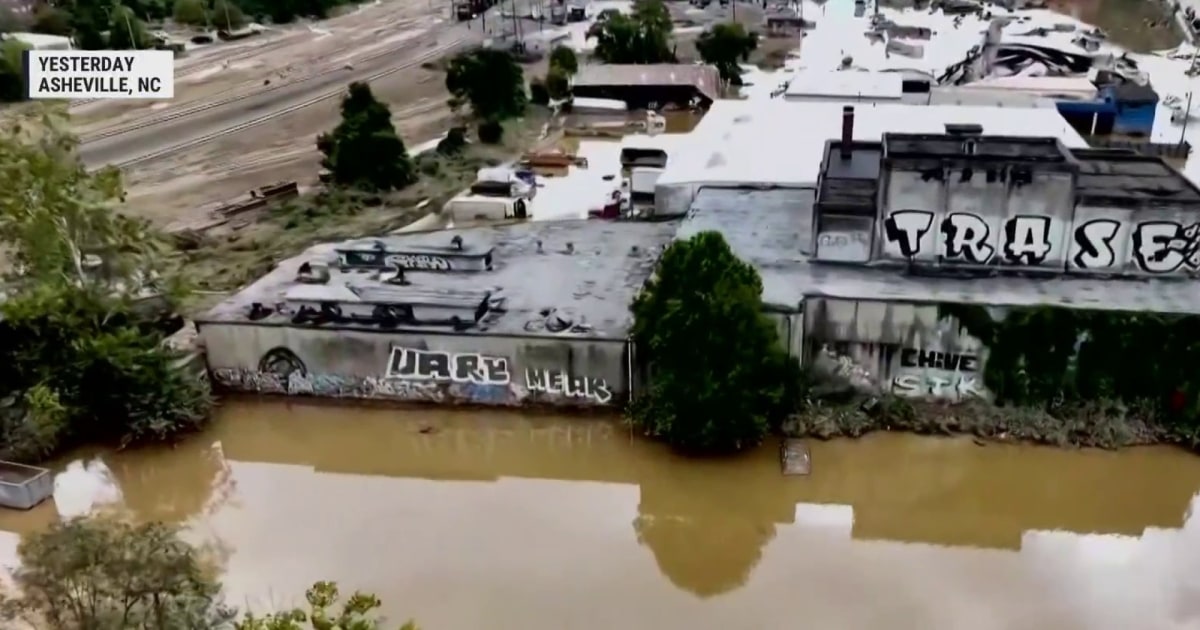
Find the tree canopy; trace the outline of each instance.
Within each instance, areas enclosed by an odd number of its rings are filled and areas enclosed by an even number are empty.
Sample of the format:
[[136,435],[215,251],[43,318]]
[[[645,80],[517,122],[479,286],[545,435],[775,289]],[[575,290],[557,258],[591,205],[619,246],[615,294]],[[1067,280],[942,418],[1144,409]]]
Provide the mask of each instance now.
[[390,109],[376,99],[367,83],[356,82],[350,84],[341,105],[342,120],[332,132],[320,135],[317,140],[318,149],[326,156],[321,165],[330,172],[334,183],[369,190],[384,190],[403,189],[417,180],[415,167],[403,142],[399,137],[392,123]]
[[25,99],[25,82],[23,72],[22,54],[28,47],[18,40],[6,40],[0,43],[0,102],[16,102]]
[[788,411],[795,398],[800,376],[798,365],[782,350],[774,324],[764,315],[761,299],[762,284],[756,269],[737,258],[719,233],[707,231],[671,245],[662,255],[657,274],[631,305],[634,317],[633,336],[640,357],[648,364],[650,381],[647,391],[631,404],[631,421],[649,435],[657,437],[682,450],[693,452],[720,452],[735,451],[757,445]]
[[[377,613],[382,602],[372,594],[357,592],[342,600],[336,583],[318,582],[305,593],[308,606],[260,616],[250,613],[239,618],[236,610],[224,604],[220,580],[204,549],[189,544],[180,537],[178,527],[157,523],[134,524],[114,517],[88,516],[63,521],[24,537],[17,550],[21,563],[14,573],[16,592],[0,596],[0,620],[24,622],[40,630],[380,630],[384,627]],[[399,630],[418,630],[412,622],[402,625]]]
[[696,47],[703,61],[716,67],[720,73],[722,79],[736,85],[741,85],[741,71],[739,63],[748,61],[750,55],[757,47],[757,34],[747,33],[741,23],[720,23],[703,32],[696,41]]
[[206,420],[211,401],[206,384],[178,367],[181,357],[162,343],[173,328],[159,321],[182,295],[178,281],[164,273],[163,241],[143,222],[123,217],[114,209],[123,197],[119,171],[110,168],[90,173],[77,158],[77,142],[57,116],[44,110],[0,127],[0,201],[0,240],[10,264],[4,278],[7,294],[0,306],[0,353],[7,359],[0,367],[0,396],[23,400],[16,413],[0,413],[0,458],[32,461],[81,442],[127,442],[172,438],[175,434],[197,428]]
[[673,63],[676,59],[670,40],[673,28],[669,12],[661,0],[636,0],[631,14],[609,13],[605,19],[597,21],[589,31],[589,35],[597,39],[595,55],[605,63],[618,64],[644,64]]
[[517,117],[523,114],[527,103],[523,69],[507,51],[482,48],[457,54],[447,66],[445,81],[446,88],[455,99],[470,105],[475,116],[482,119],[501,120]]
[[578,71],[578,60],[575,51],[569,47],[564,45],[559,45],[552,50],[549,59],[549,67],[559,69],[568,76],[574,76]]

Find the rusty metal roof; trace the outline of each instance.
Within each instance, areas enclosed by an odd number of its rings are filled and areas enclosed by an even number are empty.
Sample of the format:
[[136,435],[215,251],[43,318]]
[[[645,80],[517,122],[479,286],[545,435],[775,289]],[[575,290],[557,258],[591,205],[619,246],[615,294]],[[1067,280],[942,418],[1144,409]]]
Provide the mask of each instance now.
[[660,64],[648,65],[626,64],[595,64],[583,66],[572,82],[576,86],[642,85],[647,86],[685,85],[693,86],[708,99],[715,100],[719,97],[720,76],[716,68],[708,65],[682,64]]

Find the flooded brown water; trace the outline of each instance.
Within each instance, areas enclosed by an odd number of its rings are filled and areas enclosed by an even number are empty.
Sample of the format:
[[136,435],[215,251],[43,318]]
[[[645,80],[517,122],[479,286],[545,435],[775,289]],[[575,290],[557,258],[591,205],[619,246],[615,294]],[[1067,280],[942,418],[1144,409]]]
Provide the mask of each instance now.
[[[219,542],[234,603],[262,608],[296,603],[305,586],[320,578],[379,593],[393,618],[416,617],[426,630],[705,628],[996,629],[1167,629],[1200,627],[1200,518],[1190,517],[1200,484],[1200,459],[1172,449],[1138,449],[1118,453],[975,444],[968,440],[878,434],[862,440],[812,443],[812,476],[782,477],[775,444],[729,462],[688,461],[630,436],[624,428],[608,422],[499,413],[365,409],[238,401],[224,406],[212,430],[172,450],[143,451],[64,461],[56,485],[57,511],[75,515],[106,503],[125,505],[141,517],[187,522],[198,539]],[[55,519],[56,505],[47,503],[29,513],[0,513],[0,550],[9,564],[18,533]]]

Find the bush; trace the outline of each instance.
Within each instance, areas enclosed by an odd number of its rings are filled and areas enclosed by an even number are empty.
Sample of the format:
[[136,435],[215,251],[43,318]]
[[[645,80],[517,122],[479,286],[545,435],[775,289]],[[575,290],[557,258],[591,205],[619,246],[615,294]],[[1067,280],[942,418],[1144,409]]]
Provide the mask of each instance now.
[[450,129],[442,140],[437,145],[436,150],[439,154],[446,155],[454,155],[460,153],[465,147],[467,142],[466,137],[466,128],[461,126],[455,126]]
[[578,70],[578,60],[575,51],[568,47],[560,45],[554,48],[550,54],[549,65],[551,69],[561,69],[567,76],[572,76],[576,74]]
[[532,104],[544,106],[548,104],[550,99],[550,95],[548,91],[546,81],[535,77],[530,83],[529,89],[530,93],[529,99]]
[[564,71],[553,66],[549,71],[546,78],[546,88],[548,93],[551,98],[558,100],[566,98],[569,94],[570,87],[567,75]]
[[486,144],[498,144],[502,141],[504,129],[501,123],[495,120],[487,120],[479,124],[478,129],[478,136],[480,141]]
[[19,460],[36,460],[58,450],[86,442],[126,444],[144,441],[162,441],[203,426],[211,406],[211,397],[204,382],[178,366],[181,356],[161,346],[165,335],[135,313],[130,304],[84,289],[62,286],[30,289],[0,305],[3,323],[0,327],[0,349],[9,360],[0,369],[0,378],[11,390],[23,392],[22,415],[7,418],[3,424],[4,457]]
[[640,356],[649,363],[650,386],[630,407],[630,421],[648,435],[660,438],[680,450],[699,453],[736,451],[757,445],[798,404],[801,374],[798,364],[782,350],[774,324],[764,315],[761,297],[762,283],[755,268],[737,258],[718,232],[702,232],[687,240],[674,242],[663,254],[657,274],[632,304],[634,318],[633,335]]
[[416,182],[417,178],[415,168],[404,144],[393,126],[389,109],[375,98],[368,84],[357,82],[350,84],[341,105],[342,121],[332,132],[320,135],[317,139],[317,147],[325,156],[321,165],[332,174],[333,182],[339,185],[376,191],[402,189]]

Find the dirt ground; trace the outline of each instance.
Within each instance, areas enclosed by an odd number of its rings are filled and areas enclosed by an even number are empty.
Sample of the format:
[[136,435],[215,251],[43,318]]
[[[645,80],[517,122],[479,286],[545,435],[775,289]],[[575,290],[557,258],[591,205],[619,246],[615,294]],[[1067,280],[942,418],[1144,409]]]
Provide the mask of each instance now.
[[[389,0],[316,25],[301,25],[206,54],[203,60],[179,62],[175,98],[171,103],[95,102],[72,107],[73,126],[86,143],[88,136],[237,95],[264,89],[263,85],[342,65],[400,45],[410,39],[415,43],[430,36],[442,24],[446,8],[426,0]],[[207,205],[241,196],[252,188],[282,180],[315,181],[318,160],[314,137],[336,124],[338,103],[332,100],[173,156],[126,171],[129,213],[149,219],[162,226],[203,214]],[[441,72],[414,67],[373,83],[377,95],[391,106],[398,129],[410,147],[438,136],[444,130],[449,114]]]

